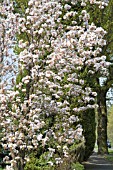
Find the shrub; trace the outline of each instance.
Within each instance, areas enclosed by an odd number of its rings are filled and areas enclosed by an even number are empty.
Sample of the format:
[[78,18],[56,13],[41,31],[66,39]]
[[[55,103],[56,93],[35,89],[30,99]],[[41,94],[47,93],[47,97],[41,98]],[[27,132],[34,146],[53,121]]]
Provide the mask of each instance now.
[[[83,150],[83,145],[82,143],[80,147],[80,143],[79,145],[75,146],[75,150],[74,148],[74,144],[71,148],[72,153],[75,152],[75,154],[71,154],[69,157],[63,159],[63,162],[58,164],[54,164],[54,158],[53,158],[49,156],[49,152],[46,152],[43,154],[38,158],[37,154],[36,153],[32,153],[30,156],[30,160],[27,162],[25,167],[24,170],[75,170],[73,169],[80,170],[84,170],[84,166],[82,165],[78,162],[76,162],[76,160],[77,156],[76,155],[77,153],[81,153],[82,154],[80,149],[82,148]],[[53,155],[57,158],[58,156],[58,154]],[[52,164],[51,165],[51,166],[48,165]],[[84,152],[83,155],[84,157]],[[78,155],[78,157],[79,156],[81,155]],[[78,158],[80,159],[79,157]]]

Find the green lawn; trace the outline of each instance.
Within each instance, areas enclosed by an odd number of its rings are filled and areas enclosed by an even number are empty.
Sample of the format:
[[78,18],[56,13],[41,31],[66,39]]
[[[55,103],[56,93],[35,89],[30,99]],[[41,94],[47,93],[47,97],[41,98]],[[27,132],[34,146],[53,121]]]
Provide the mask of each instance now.
[[108,149],[109,153],[112,154],[113,154],[113,149]]
[[105,156],[106,159],[112,162],[113,162],[113,150],[109,149],[109,154]]

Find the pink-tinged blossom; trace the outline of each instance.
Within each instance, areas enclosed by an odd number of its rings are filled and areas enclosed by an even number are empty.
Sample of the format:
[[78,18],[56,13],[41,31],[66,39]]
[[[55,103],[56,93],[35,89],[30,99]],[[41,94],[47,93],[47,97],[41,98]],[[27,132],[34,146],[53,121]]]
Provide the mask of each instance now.
[[[76,115],[77,112],[83,112],[90,108],[95,108],[96,104],[90,104],[95,101],[96,93],[89,87],[84,88],[85,80],[81,77],[80,73],[84,67],[87,67],[90,75],[98,71],[100,75],[108,74],[107,68],[110,63],[106,62],[106,56],[101,56],[97,58],[106,42],[103,38],[106,33],[101,27],[97,27],[92,23],[90,26],[89,21],[90,17],[86,10],[81,10],[78,20],[83,23],[81,26],[77,25],[77,21],[74,20],[78,14],[77,11],[71,10],[71,5],[76,5],[79,1],[84,8],[88,2],[95,4],[102,8],[108,4],[104,1],[90,0],[64,0],[64,4],[59,0],[30,0],[28,3],[28,7],[25,12],[25,16],[21,16],[13,13],[13,4],[7,6],[3,4],[1,13],[7,17],[2,19],[0,29],[1,45],[0,58],[4,55],[8,56],[8,48],[12,48],[12,43],[15,47],[15,38],[17,33],[21,35],[25,33],[27,40],[23,39],[19,40],[18,45],[20,52],[18,56],[18,72],[22,77],[21,81],[17,85],[14,81],[14,90],[7,90],[2,86],[0,93],[0,113],[1,123],[4,132],[3,143],[4,148],[9,149],[12,157],[11,166],[15,168],[22,157],[23,165],[27,155],[33,150],[37,150],[39,145],[46,148],[49,144],[51,138],[57,143],[57,147],[55,149],[53,145],[48,148],[49,156],[54,158],[55,151],[56,152],[63,149],[62,159],[60,156],[54,159],[56,165],[63,163],[63,159],[68,156],[70,151],[68,147],[78,140],[84,142],[84,138],[82,134],[83,130],[81,124],[76,127],[72,126],[74,122],[78,123],[79,119]],[[54,117],[54,125],[50,127],[47,127],[45,118]],[[66,25],[65,21],[68,21],[71,20],[70,25]],[[5,37],[3,37],[3,30],[7,31]],[[44,133],[42,130],[43,128],[47,128]],[[10,109],[8,104],[12,104]],[[53,165],[50,161],[48,164]],[[5,69],[8,70],[6,66]]]

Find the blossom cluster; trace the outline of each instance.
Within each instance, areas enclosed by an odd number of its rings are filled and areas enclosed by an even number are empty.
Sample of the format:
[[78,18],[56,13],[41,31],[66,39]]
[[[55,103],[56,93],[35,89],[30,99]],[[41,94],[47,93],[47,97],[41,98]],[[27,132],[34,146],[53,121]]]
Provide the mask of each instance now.
[[[11,43],[15,41],[16,32],[21,37],[26,34],[26,38],[20,39],[17,45],[20,50],[18,57],[18,73],[22,76],[20,82],[14,86],[14,90],[5,90],[3,86],[0,92],[0,111],[1,125],[3,129],[4,136],[2,139],[3,143],[3,147],[10,150],[12,158],[11,163],[12,167],[18,166],[18,163],[26,164],[27,157],[32,150],[37,150],[40,145],[43,147],[48,146],[49,157],[54,157],[55,152],[63,151],[60,156],[54,159],[54,163],[58,164],[63,162],[63,158],[68,157],[69,153],[69,147],[78,140],[84,142],[84,138],[82,134],[82,128],[80,124],[77,115],[78,112],[82,112],[90,108],[96,108],[95,99],[96,93],[87,84],[85,79],[80,74],[87,68],[89,76],[96,73],[100,75],[104,75],[108,74],[107,67],[111,64],[106,61],[106,56],[100,56],[101,49],[106,43],[103,38],[106,33],[101,27],[96,27],[93,22],[90,26],[89,22],[90,16],[84,8],[88,2],[92,5],[96,4],[101,8],[107,5],[107,1],[87,0],[64,0],[63,2],[60,0],[30,0],[24,15],[13,13],[9,6],[5,5],[7,7],[5,10],[4,5],[2,11],[8,12],[5,21],[7,28],[5,40],[5,43],[8,49]],[[73,6],[76,7],[78,3],[82,6],[81,11],[73,11]],[[51,117],[53,120],[52,125],[47,125],[47,121]],[[56,146],[50,142],[51,138],[56,142]],[[4,42],[2,41],[3,48],[4,50]],[[4,23],[4,18],[2,21],[2,26]],[[70,21],[67,25],[66,21]],[[81,21],[81,25],[77,24]],[[4,51],[2,55],[6,55]],[[48,164],[53,165],[49,161]]]

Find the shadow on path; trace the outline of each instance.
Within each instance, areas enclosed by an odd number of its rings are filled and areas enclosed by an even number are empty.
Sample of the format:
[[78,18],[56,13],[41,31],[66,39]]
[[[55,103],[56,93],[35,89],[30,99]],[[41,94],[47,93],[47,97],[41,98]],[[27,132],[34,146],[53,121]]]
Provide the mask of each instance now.
[[93,153],[92,157],[91,155],[87,162],[84,162],[83,164],[85,168],[85,170],[113,170],[113,164],[107,160],[102,156],[97,154],[98,153]]

